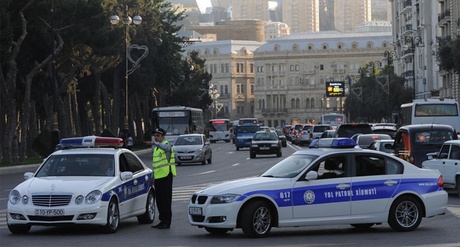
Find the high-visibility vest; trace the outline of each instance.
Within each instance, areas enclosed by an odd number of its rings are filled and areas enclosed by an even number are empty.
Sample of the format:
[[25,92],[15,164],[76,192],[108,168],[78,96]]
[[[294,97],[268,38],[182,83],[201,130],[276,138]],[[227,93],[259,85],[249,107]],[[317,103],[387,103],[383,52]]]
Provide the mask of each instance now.
[[[152,164],[154,172],[154,178],[157,179],[163,178],[168,176],[170,171],[175,177],[176,175],[175,157],[174,152],[172,146],[171,147],[169,162],[166,152],[158,147],[155,147],[153,153],[153,164]],[[165,140],[161,143],[165,144],[168,144],[168,141]]]

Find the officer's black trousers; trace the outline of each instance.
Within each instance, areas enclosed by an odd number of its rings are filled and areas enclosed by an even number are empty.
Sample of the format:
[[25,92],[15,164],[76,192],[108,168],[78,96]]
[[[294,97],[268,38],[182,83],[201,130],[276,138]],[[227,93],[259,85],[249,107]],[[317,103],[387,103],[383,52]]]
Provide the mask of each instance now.
[[156,195],[156,202],[158,210],[159,216],[159,220],[170,227],[172,215],[171,205],[172,203],[172,190],[173,176],[171,171],[168,176],[163,178],[157,179],[154,180],[154,183]]

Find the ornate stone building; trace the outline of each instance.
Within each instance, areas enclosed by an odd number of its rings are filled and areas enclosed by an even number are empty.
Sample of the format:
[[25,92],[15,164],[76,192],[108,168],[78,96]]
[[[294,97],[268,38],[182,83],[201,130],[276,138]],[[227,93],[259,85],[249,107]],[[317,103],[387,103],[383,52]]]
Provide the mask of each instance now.
[[332,31],[328,32],[309,33],[286,36],[271,40],[262,46],[254,53],[255,73],[255,87],[254,91],[255,99],[255,116],[266,125],[275,127],[287,124],[304,123],[308,121],[318,123],[322,114],[331,112],[340,113],[343,109],[343,102],[345,98],[325,98],[327,81],[347,81],[352,84],[358,74],[359,68],[372,61],[376,64],[381,64],[384,59],[384,52],[394,50],[391,45],[392,37],[390,32],[358,33],[343,33]]

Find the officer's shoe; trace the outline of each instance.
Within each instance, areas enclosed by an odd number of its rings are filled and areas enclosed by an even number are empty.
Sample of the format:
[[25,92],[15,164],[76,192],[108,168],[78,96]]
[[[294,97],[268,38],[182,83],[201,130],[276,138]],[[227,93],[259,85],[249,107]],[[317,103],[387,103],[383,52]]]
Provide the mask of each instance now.
[[170,227],[170,225],[165,224],[161,224],[156,228],[161,229],[169,229]]

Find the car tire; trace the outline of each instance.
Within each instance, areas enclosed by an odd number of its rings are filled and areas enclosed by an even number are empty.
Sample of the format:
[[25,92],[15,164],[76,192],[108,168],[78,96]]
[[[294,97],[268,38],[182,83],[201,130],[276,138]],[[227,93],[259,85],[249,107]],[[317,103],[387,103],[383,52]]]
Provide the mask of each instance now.
[[282,157],[282,152],[280,148],[279,151],[277,153],[277,157]]
[[250,155],[251,160],[252,159],[256,158],[256,154],[251,152]]
[[272,213],[268,205],[261,201],[255,201],[250,203],[242,209],[241,220],[241,226],[244,234],[249,237],[256,238],[264,237],[268,235],[271,229],[272,225]]
[[149,191],[147,196],[146,205],[146,210],[144,214],[137,216],[138,222],[140,224],[150,224],[154,221],[155,215],[155,196],[153,192],[154,191]]
[[112,198],[109,203],[107,211],[107,222],[103,229],[105,233],[114,233],[117,231],[120,221],[119,208],[118,204],[116,200]]
[[206,159],[201,162],[202,165],[206,165]]
[[368,229],[372,227],[373,225],[374,227],[374,223],[366,223],[364,224],[351,224],[351,226],[355,227],[353,228],[362,229]]
[[393,230],[402,232],[411,231],[415,229],[419,226],[421,222],[422,216],[421,206],[419,201],[413,197],[409,196],[401,196],[394,201],[390,209],[388,223]]
[[209,233],[213,235],[223,235],[227,233],[229,231],[233,229],[223,228],[217,228],[205,227],[205,230]]
[[285,143],[281,146],[283,147],[287,147],[287,144]]
[[239,147],[236,147],[236,151],[239,151]]
[[9,231],[13,234],[26,234],[30,231],[31,227],[31,225],[27,225],[23,224],[18,225],[14,224],[15,225],[8,225],[8,227]]
[[457,176],[456,181],[456,188],[457,196],[460,197],[460,176]]

